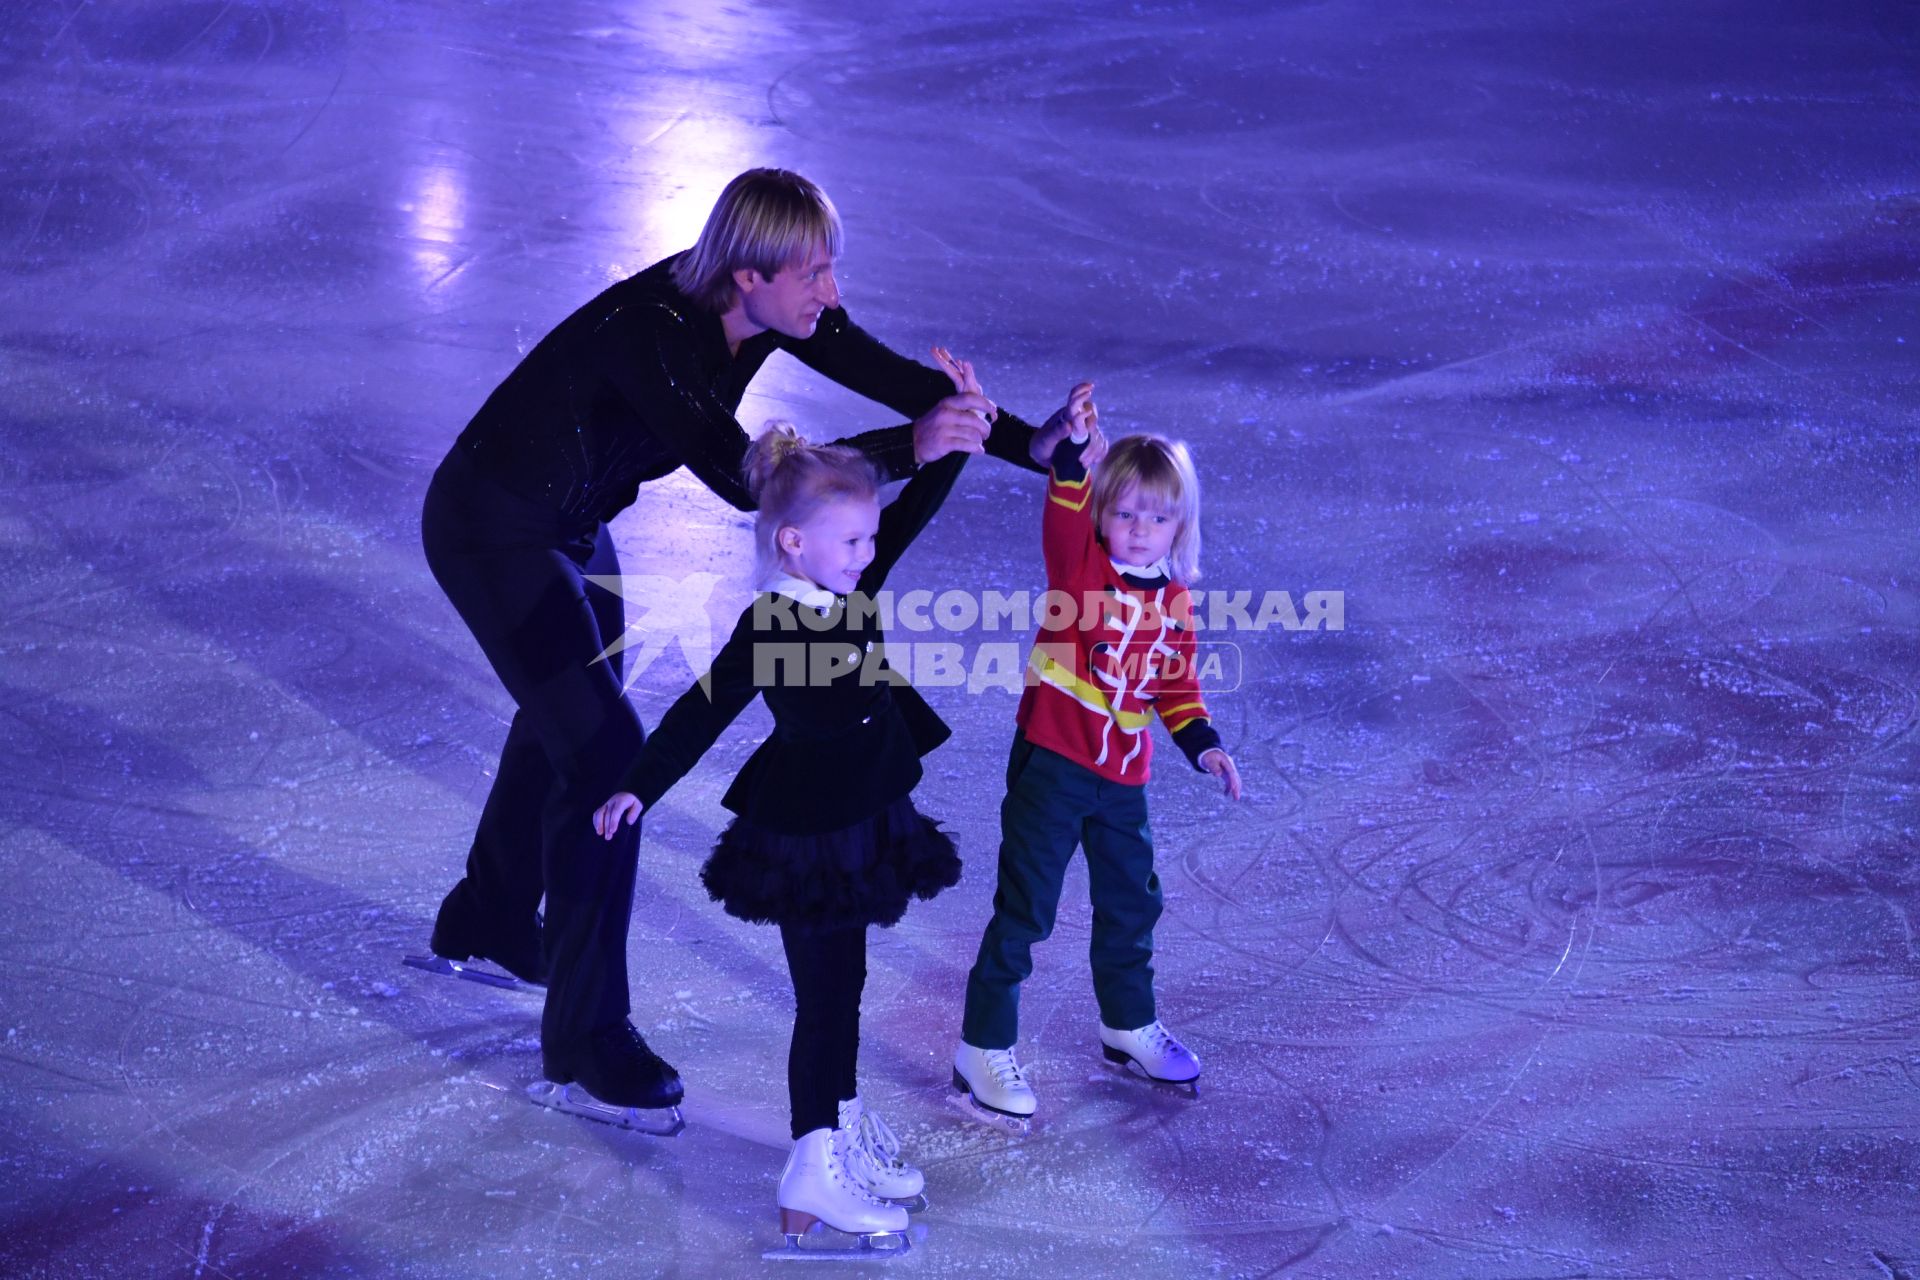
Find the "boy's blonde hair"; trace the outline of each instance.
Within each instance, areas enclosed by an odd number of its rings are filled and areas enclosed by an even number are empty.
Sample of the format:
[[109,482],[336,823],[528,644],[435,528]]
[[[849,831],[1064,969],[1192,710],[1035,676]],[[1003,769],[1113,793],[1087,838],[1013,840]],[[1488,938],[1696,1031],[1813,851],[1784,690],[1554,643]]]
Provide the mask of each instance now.
[[758,509],[754,528],[756,589],[763,589],[781,574],[782,555],[776,539],[781,528],[805,523],[827,502],[878,498],[879,484],[874,466],[861,452],[843,445],[814,445],[801,438],[791,423],[775,420],[749,445],[744,462],[745,481]]
[[1179,523],[1167,557],[1172,578],[1186,585],[1200,578],[1198,561],[1202,542],[1199,525],[1200,488],[1190,453],[1186,444],[1153,434],[1137,434],[1116,439],[1093,472],[1091,506],[1096,529],[1103,522],[1122,493],[1134,486],[1142,497],[1159,501]]
[[734,304],[738,291],[733,276],[737,270],[751,269],[768,279],[807,255],[815,244],[823,243],[830,257],[839,257],[845,237],[838,212],[824,192],[804,176],[783,169],[757,168],[741,173],[728,184],[716,202],[695,245],[672,264],[671,272],[675,285],[697,305],[714,314],[724,313]]

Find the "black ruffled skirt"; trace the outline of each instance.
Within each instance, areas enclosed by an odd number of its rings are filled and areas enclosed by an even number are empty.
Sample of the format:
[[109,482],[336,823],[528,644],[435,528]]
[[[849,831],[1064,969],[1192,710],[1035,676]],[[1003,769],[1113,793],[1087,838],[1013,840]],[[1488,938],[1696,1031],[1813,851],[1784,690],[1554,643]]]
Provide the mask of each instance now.
[[787,925],[814,932],[860,925],[893,925],[901,919],[911,898],[928,899],[957,883],[962,868],[952,839],[903,796],[869,819],[835,831],[810,836],[776,832],[737,816],[720,836],[700,874],[708,893],[731,915],[750,922]]

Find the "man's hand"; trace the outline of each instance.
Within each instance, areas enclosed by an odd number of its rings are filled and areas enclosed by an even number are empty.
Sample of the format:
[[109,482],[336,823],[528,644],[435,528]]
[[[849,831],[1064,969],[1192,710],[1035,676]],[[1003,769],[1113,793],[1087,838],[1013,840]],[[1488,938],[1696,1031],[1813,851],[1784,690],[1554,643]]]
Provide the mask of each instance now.
[[975,454],[983,453],[991,416],[997,412],[996,406],[984,396],[974,392],[958,392],[939,402],[912,424],[915,462],[923,466],[955,450]]
[[1242,788],[1237,769],[1231,758],[1223,749],[1216,747],[1203,752],[1198,762],[1203,769],[1222,782],[1223,789],[1230,799],[1237,801],[1242,798]]

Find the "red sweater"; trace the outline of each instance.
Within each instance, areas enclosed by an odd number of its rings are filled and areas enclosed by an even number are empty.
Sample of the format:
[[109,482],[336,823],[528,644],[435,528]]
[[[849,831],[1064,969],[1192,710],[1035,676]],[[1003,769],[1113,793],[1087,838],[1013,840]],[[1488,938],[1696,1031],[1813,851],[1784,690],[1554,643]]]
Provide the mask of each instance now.
[[1142,785],[1148,778],[1153,748],[1148,729],[1156,713],[1197,770],[1201,753],[1220,744],[1195,676],[1195,644],[1188,588],[1151,568],[1128,573],[1117,569],[1096,536],[1089,478],[1079,459],[1081,446],[1067,441],[1055,451],[1041,526],[1048,590],[1066,593],[1073,601],[1072,615],[1051,628],[1043,615],[1016,718],[1024,737],[1112,781]]

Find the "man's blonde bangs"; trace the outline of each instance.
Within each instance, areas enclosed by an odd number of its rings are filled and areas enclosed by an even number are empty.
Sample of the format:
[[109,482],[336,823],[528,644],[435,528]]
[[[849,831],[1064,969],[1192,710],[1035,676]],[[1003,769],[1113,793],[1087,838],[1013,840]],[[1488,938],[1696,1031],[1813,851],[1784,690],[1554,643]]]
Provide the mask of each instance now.
[[700,307],[716,314],[730,309],[736,298],[735,272],[748,268],[769,279],[785,268],[802,263],[816,245],[824,246],[829,257],[840,257],[845,235],[839,214],[823,190],[800,174],[778,169],[752,169],[730,181],[716,203],[696,244],[673,265],[674,283]]

